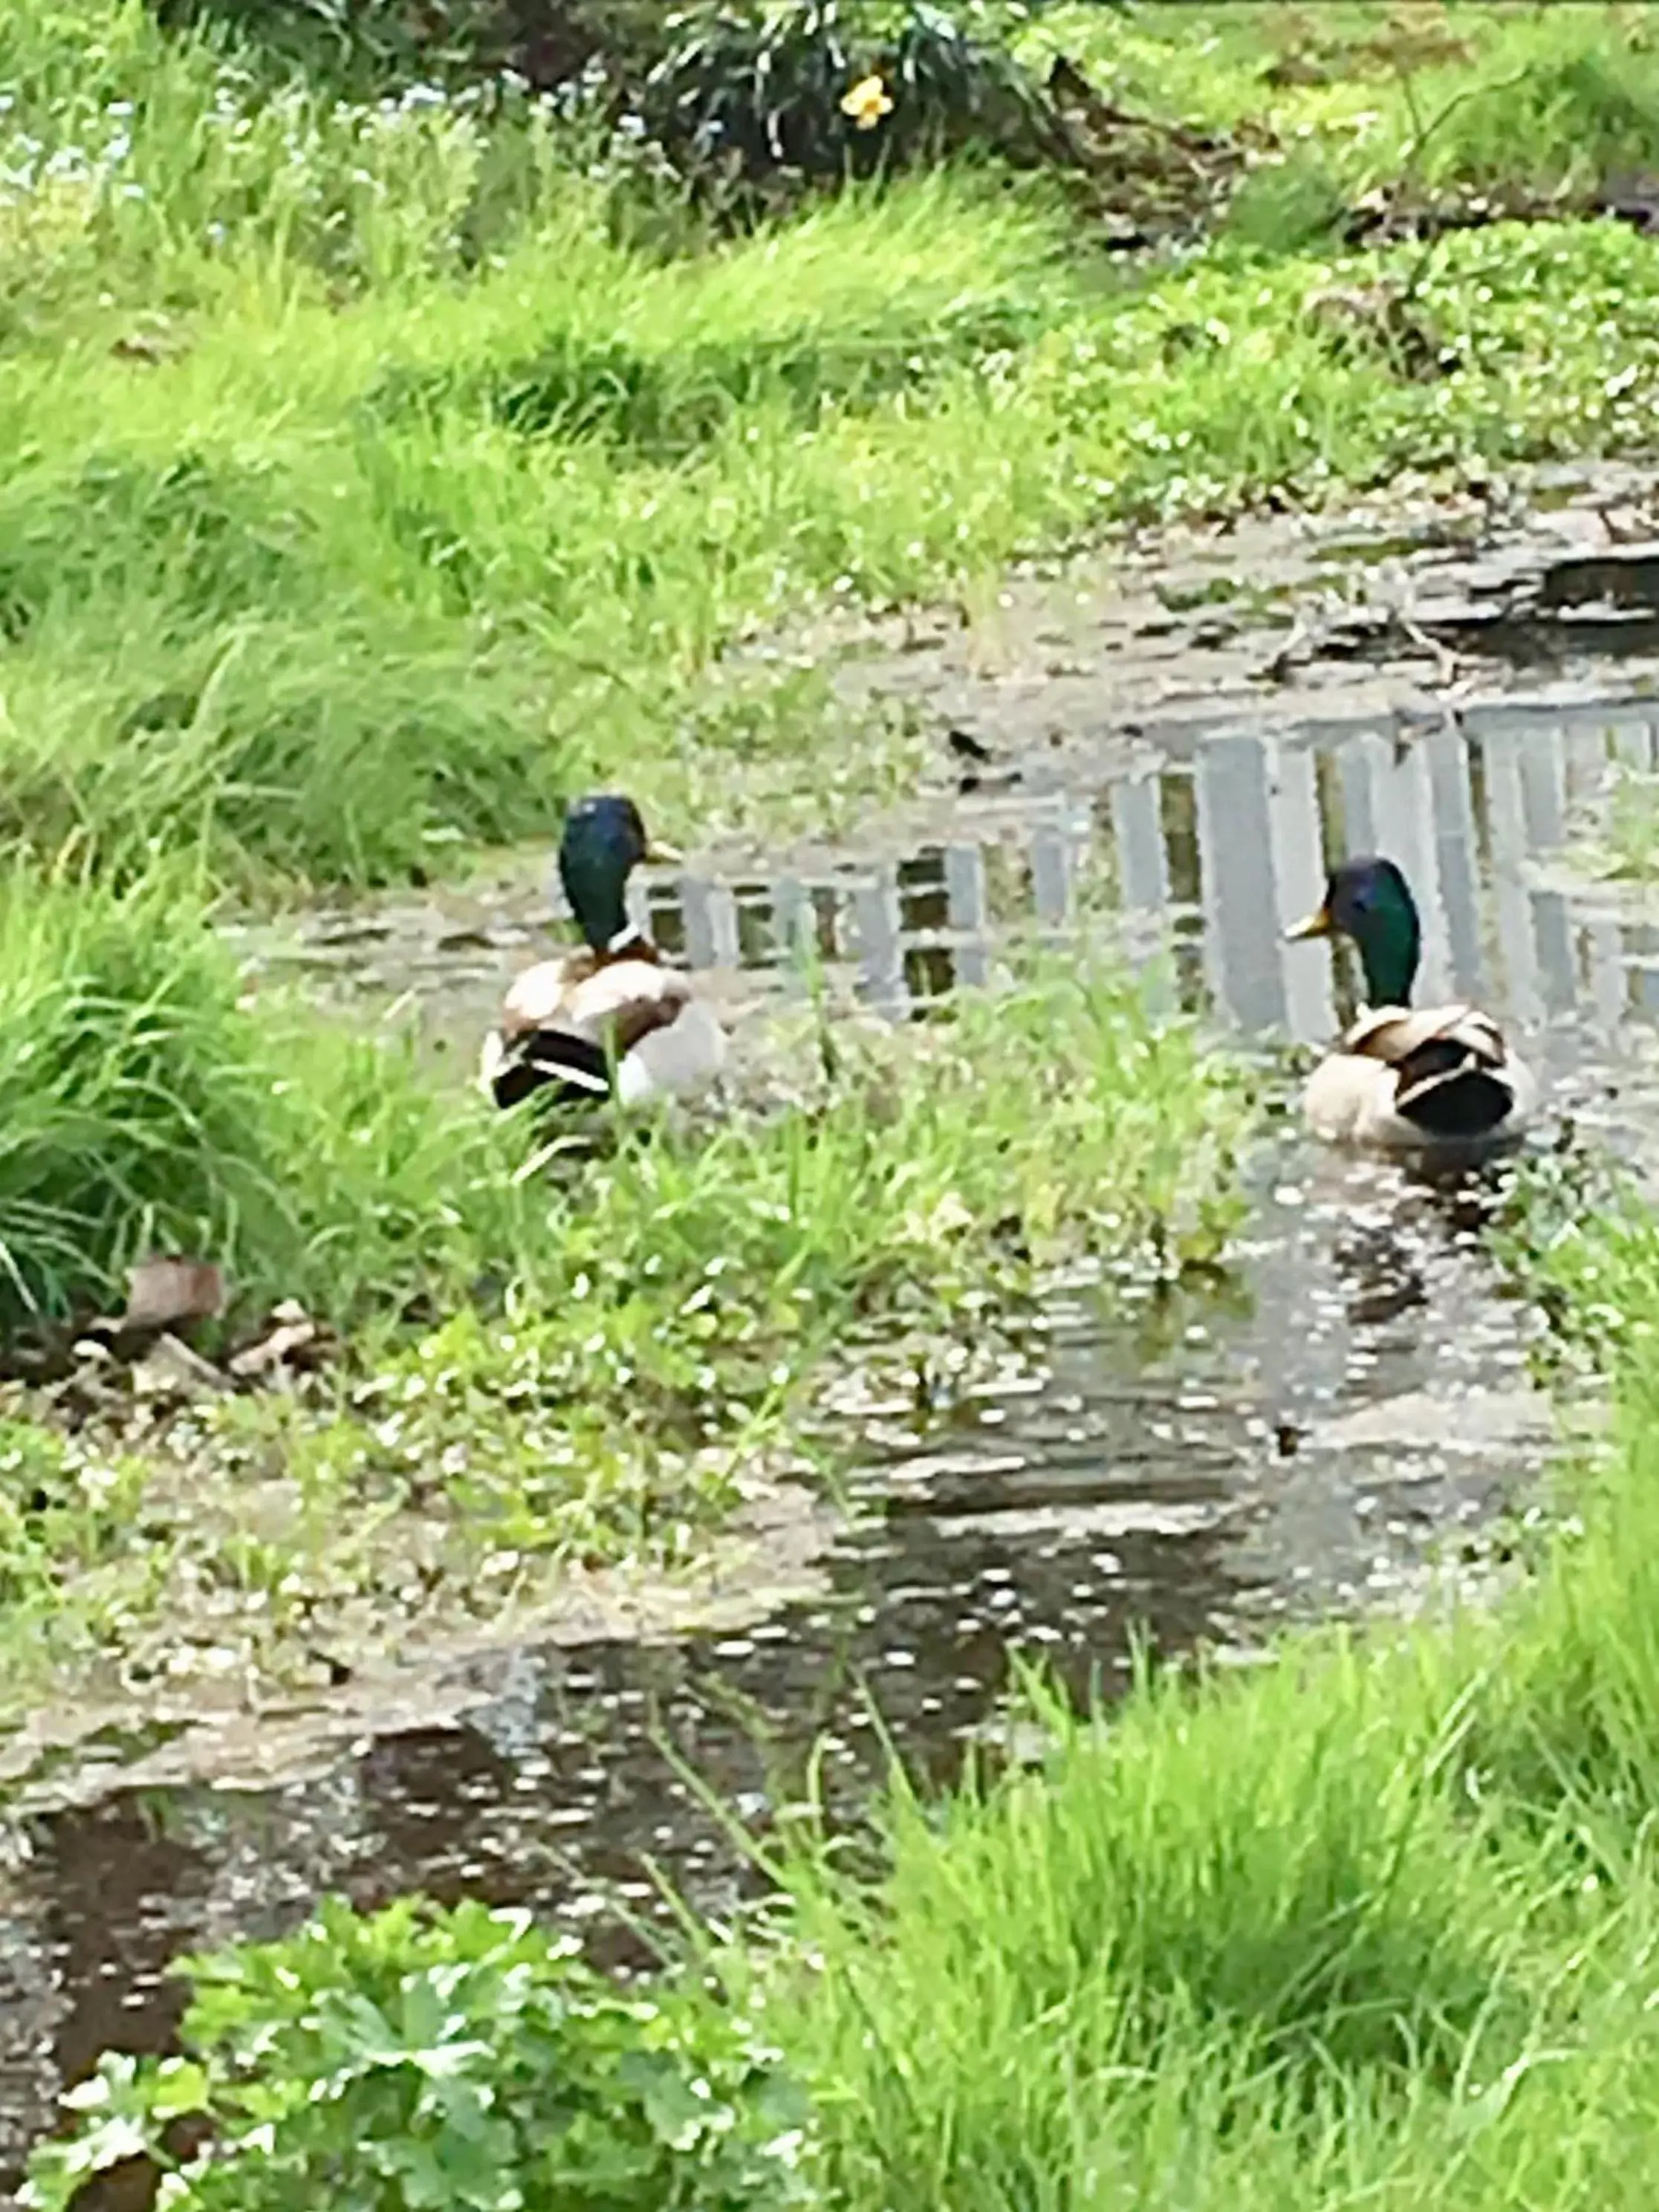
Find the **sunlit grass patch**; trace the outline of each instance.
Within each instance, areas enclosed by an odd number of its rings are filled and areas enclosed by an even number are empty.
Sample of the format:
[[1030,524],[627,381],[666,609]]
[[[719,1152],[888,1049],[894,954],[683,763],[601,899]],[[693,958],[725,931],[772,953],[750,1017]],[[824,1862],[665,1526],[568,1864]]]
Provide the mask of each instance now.
[[[0,828],[43,854],[82,834],[101,866],[130,872],[157,838],[245,890],[297,880],[374,884],[431,872],[459,849],[547,833],[574,787],[619,769],[678,809],[720,821],[812,803],[801,762],[831,753],[848,800],[888,788],[893,748],[788,679],[734,703],[730,652],[820,607],[949,598],[1017,557],[1097,541],[1126,522],[1331,496],[1399,477],[1650,444],[1659,289],[1651,241],[1613,226],[1508,227],[1368,256],[1321,252],[1296,164],[1326,163],[1321,203],[1346,204],[1407,159],[1424,189],[1442,177],[1485,190],[1522,131],[1547,182],[1614,168],[1642,131],[1651,58],[1612,10],[1460,13],[1450,53],[1412,64],[1412,93],[1358,21],[1329,37],[1109,12],[1100,67],[1159,77],[1164,110],[1206,113],[1235,80],[1247,105],[1267,92],[1291,166],[1257,168],[1255,214],[1182,259],[1115,260],[1045,191],[961,171],[853,192],[721,243],[688,232],[673,258],[623,217],[627,181],[592,166],[550,113],[428,95],[358,107],[156,27],[134,0],[111,0],[79,25],[31,0],[5,27],[0,240]],[[1329,44],[1328,82],[1263,86],[1273,54]],[[1085,28],[1061,9],[1030,29],[1053,44]]]
[[[0,556],[0,617],[11,643],[1,799],[16,834],[41,847],[79,827],[117,867],[149,842],[205,842],[220,873],[246,883],[264,872],[375,883],[430,866],[446,842],[486,843],[545,832],[575,782],[631,757],[641,779],[705,780],[742,743],[751,781],[773,783],[834,716],[781,671],[762,717],[712,665],[725,645],[820,592],[871,588],[895,555],[918,576],[940,533],[973,550],[952,514],[916,538],[884,450],[926,393],[1017,337],[1070,288],[1054,228],[945,182],[884,205],[848,204],[699,264],[665,270],[596,235],[580,197],[504,264],[452,292],[386,293],[348,319],[323,306],[249,301],[152,368],[91,356],[79,377],[13,364],[5,431],[15,441]],[[871,477],[854,457],[815,456],[825,427],[884,416]]]

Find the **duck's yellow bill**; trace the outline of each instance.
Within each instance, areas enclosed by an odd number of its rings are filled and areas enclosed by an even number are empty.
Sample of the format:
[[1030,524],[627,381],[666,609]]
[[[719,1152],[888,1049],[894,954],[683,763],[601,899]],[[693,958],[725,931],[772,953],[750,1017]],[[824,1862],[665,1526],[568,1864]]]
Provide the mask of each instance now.
[[678,865],[683,862],[684,855],[681,850],[657,837],[650,837],[647,842],[645,856],[647,862],[655,865]]
[[1316,910],[1289,927],[1285,933],[1286,941],[1327,937],[1332,933],[1332,919],[1328,903],[1322,904]]

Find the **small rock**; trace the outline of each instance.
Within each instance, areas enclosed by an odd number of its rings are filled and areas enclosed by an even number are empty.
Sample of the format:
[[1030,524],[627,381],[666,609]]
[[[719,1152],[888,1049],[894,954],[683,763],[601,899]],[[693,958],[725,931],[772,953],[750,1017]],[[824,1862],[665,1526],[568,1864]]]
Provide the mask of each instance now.
[[219,1370],[174,1335],[164,1333],[131,1370],[134,1395],[152,1399],[171,1397],[187,1401],[224,1393],[230,1386]]
[[230,1374],[242,1380],[264,1378],[280,1368],[298,1364],[300,1354],[319,1350],[324,1333],[296,1300],[283,1300],[271,1312],[271,1326],[264,1337],[238,1352],[228,1363]]
[[128,1273],[128,1303],[119,1325],[126,1328],[171,1328],[184,1322],[216,1316],[223,1310],[226,1291],[222,1272],[215,1263],[179,1256],[153,1256],[137,1263]]

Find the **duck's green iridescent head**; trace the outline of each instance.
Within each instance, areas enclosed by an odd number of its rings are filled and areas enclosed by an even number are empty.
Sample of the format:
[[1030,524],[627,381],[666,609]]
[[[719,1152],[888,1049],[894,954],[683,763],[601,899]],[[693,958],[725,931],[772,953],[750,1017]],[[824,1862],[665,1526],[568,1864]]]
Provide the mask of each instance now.
[[617,794],[593,794],[574,802],[567,815],[558,856],[558,872],[564,893],[586,942],[596,951],[616,950],[633,935],[626,912],[626,884],[634,868],[644,861],[675,862],[681,857],[674,848],[648,836],[638,808],[631,799]]
[[1346,860],[1328,874],[1324,900],[1318,909],[1286,933],[1290,939],[1344,935],[1356,945],[1365,975],[1368,1003],[1373,1007],[1408,1005],[1419,961],[1421,943],[1420,921],[1413,896],[1400,867],[1386,858],[1369,856]]

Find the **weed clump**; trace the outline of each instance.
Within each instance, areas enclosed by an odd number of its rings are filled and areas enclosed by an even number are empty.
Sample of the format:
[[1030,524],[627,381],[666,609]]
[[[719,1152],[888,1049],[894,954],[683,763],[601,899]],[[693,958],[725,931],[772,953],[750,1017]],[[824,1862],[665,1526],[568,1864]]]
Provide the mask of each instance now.
[[[148,2143],[191,2205],[276,2212],[325,2185],[339,2203],[428,2203],[499,2212],[528,2203],[593,2207],[605,2212],[779,2212],[812,2203],[803,2171],[805,2106],[757,2026],[727,2015],[690,1987],[629,1996],[583,1963],[575,1938],[549,1936],[520,1914],[490,1912],[476,1902],[429,1913],[400,1902],[368,1918],[331,1900],[296,1937],[188,1962],[196,1996],[182,2027],[188,2056],[155,2069],[112,2057],[76,2094],[79,2108],[96,2119],[79,2139],[39,2154],[21,2201],[40,2211],[70,2206],[87,2181]],[[208,2138],[204,2148],[180,2161],[167,2148],[183,2135]],[[326,2074],[329,2094],[311,2093]]]
[[510,1163],[486,1116],[444,1100],[419,1077],[403,1042],[333,1030],[297,1006],[246,1002],[232,957],[206,924],[198,889],[180,869],[166,866],[123,890],[89,881],[66,868],[52,882],[16,866],[0,883],[0,1325],[7,1328],[110,1309],[127,1267],[149,1249],[210,1252],[256,1304],[294,1294],[345,1317],[369,1304],[392,1306],[457,1263],[453,1202],[437,1181],[439,1166],[467,1203],[488,1218],[486,1163],[510,1183]]

